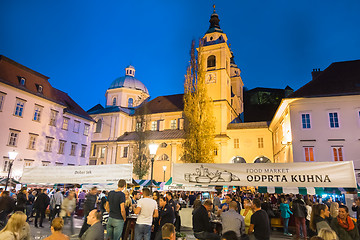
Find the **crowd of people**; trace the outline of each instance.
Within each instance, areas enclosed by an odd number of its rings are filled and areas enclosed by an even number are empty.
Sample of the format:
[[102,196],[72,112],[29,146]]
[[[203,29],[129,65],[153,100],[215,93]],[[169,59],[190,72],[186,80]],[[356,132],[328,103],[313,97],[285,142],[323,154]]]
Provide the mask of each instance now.
[[289,222],[290,218],[294,218],[295,230],[295,239],[300,239],[351,240],[360,239],[359,233],[360,225],[360,198],[356,199],[352,209],[357,214],[357,219],[356,223],[350,216],[348,207],[341,202],[335,202],[330,198],[324,203],[320,203],[320,199],[308,195],[304,197],[299,194],[295,195],[289,194],[247,194],[240,192],[228,194],[224,197],[224,203],[221,202],[215,194],[213,201],[207,200],[199,207],[195,206],[196,209],[193,214],[193,228],[195,237],[199,239],[220,239],[216,229],[211,224],[213,216],[220,216],[222,225],[222,239],[248,239],[250,235],[259,240],[266,240],[270,239],[271,229],[271,220],[279,211],[283,224],[284,236],[293,236],[289,231]]
[[117,189],[112,191],[100,191],[95,187],[88,191],[82,190],[76,192],[70,189],[63,189],[65,191],[44,189],[30,190],[25,187],[18,191],[0,191],[0,239],[4,239],[25,240],[30,239],[30,228],[29,223],[33,223],[35,228],[44,228],[43,223],[46,218],[46,213],[48,213],[48,219],[51,225],[51,235],[45,240],[60,239],[69,239],[69,237],[63,234],[62,230],[65,224],[70,225],[71,234],[74,235],[74,214],[83,215],[84,221],[79,233],[78,238],[84,240],[104,240],[104,230],[106,230],[107,239],[114,239],[118,240],[124,236],[125,228],[128,223],[127,218],[130,214],[136,215],[137,219],[134,231],[135,239],[175,239],[176,225],[180,231],[181,224],[179,215],[180,205],[177,201],[173,199],[173,194],[169,192],[163,195],[156,191],[152,192],[147,188],[143,188],[142,192],[134,190],[130,193],[127,189],[125,180],[119,180]]
[[184,207],[192,207],[193,232],[196,239],[207,239],[246,240],[250,237],[260,240],[270,239],[272,218],[281,218],[285,236],[292,236],[289,230],[289,224],[294,222],[296,239],[353,240],[359,240],[360,216],[360,198],[355,201],[351,211],[356,212],[357,223],[350,217],[348,207],[342,203],[330,199],[323,203],[315,196],[308,195],[247,193],[239,191],[226,194],[214,194],[206,200],[200,193],[190,192],[152,192],[147,188],[143,188],[141,192],[134,190],[130,192],[127,188],[125,180],[119,180],[117,189],[110,191],[100,191],[95,187],[88,191],[83,190],[77,191],[70,189],[54,189],[50,191],[46,189],[30,190],[24,187],[19,191],[0,191],[0,239],[30,239],[30,228],[29,223],[41,228],[48,210],[48,219],[51,224],[51,234],[46,240],[70,238],[61,232],[65,224],[70,225],[70,232],[74,236],[74,215],[84,215],[84,221],[78,237],[83,240],[90,240],[105,239],[104,230],[106,230],[106,238],[112,240],[124,239],[125,230],[131,216],[136,218],[134,233],[134,240],[148,240],[175,239],[176,233],[181,231],[181,220],[179,211]]

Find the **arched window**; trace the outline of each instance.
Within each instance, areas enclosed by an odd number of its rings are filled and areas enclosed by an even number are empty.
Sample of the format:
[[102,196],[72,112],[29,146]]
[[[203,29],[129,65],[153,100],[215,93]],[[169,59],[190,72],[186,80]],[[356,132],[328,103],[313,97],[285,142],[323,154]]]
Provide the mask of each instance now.
[[116,106],[117,100],[116,96],[115,98],[114,96],[112,103],[113,106]]
[[102,119],[99,119],[96,124],[96,128],[95,131],[96,133],[100,133],[102,128]]
[[261,156],[257,158],[254,160],[254,163],[271,163],[271,160],[268,158],[264,156]]
[[243,157],[237,156],[232,159],[232,163],[246,163],[246,161]]
[[129,108],[133,107],[133,98],[129,98],[128,101],[128,106]]
[[169,161],[169,158],[167,154],[162,154],[159,158],[158,160],[163,161]]
[[208,57],[207,62],[207,66],[208,68],[213,67],[217,66],[216,65],[216,57],[213,55],[212,55]]

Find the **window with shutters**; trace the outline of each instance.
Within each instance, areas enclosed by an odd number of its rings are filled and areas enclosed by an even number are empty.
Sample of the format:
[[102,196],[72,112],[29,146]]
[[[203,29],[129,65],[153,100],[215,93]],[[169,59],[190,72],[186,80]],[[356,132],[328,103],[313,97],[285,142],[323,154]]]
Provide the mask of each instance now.
[[342,161],[344,160],[343,155],[343,147],[341,146],[334,146],[332,147],[333,157],[334,161]]
[[314,161],[314,147],[303,147],[304,151],[304,153],[305,161],[310,162]]

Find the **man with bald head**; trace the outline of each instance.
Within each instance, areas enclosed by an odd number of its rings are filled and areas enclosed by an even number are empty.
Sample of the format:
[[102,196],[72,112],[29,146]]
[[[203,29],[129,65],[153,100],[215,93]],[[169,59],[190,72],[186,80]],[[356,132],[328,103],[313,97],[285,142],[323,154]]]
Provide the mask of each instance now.
[[226,232],[230,231],[234,231],[236,234],[239,239],[243,233],[244,235],[245,231],[245,225],[243,216],[238,213],[237,210],[237,206],[238,208],[237,202],[233,201],[232,201],[228,204],[229,206],[229,210],[221,213],[222,227],[222,231],[223,235]]
[[104,240],[104,229],[101,223],[102,217],[102,216],[101,212],[96,209],[93,209],[88,215],[86,220],[88,225],[90,226],[85,232],[80,239],[83,240]]

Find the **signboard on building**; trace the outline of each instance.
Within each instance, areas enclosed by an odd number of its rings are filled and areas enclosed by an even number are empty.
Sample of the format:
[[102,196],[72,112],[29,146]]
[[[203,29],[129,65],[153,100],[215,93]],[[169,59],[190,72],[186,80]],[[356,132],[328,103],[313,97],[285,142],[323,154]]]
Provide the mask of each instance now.
[[265,186],[288,187],[333,187],[356,188],[356,180],[352,161],[344,162],[328,162],[294,163],[246,163],[224,164],[190,163],[192,164],[174,164],[173,169],[173,183],[178,184],[191,185],[218,185],[241,186]]
[[24,168],[23,174],[20,180],[21,183],[26,184],[81,184],[98,183],[102,184],[117,183],[119,179],[125,179],[127,183],[132,183],[132,164],[114,164],[112,165],[97,165],[75,166],[40,166],[28,168]]

